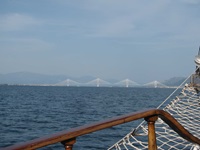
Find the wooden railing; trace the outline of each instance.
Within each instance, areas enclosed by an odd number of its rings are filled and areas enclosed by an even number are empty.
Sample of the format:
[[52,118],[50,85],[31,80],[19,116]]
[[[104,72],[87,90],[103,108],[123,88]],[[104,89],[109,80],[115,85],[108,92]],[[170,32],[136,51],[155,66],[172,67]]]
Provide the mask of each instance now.
[[32,150],[43,147],[60,142],[64,145],[65,149],[66,150],[72,150],[73,146],[76,141],[76,137],[90,133],[100,130],[129,122],[143,118],[148,122],[148,145],[150,150],[156,150],[157,148],[156,141],[155,128],[154,124],[158,117],[162,119],[165,122],[176,132],[183,138],[193,143],[199,144],[200,146],[200,139],[196,137],[191,134],[179,123],[168,113],[162,110],[156,109],[151,109],[149,110],[131,113],[126,115],[119,116],[114,118],[99,122],[75,128],[73,128],[69,130],[60,132],[56,134],[37,139],[20,144],[15,145],[8,147],[3,148],[0,150]]

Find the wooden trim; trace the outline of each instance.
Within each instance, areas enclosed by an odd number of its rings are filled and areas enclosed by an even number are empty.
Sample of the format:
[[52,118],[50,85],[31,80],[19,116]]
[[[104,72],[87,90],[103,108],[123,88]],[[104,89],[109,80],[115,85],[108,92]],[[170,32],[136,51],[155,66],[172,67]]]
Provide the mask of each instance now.
[[64,141],[60,142],[64,145],[65,150],[72,150],[74,143],[75,145],[76,139],[77,138],[72,138],[74,139],[70,139],[66,141]]
[[151,117],[148,117],[144,119],[148,122],[148,149],[151,150],[157,150],[156,136],[155,129],[155,122],[157,121],[158,117],[159,116],[155,116]]
[[0,149],[3,150],[22,150],[20,149],[26,150],[30,150],[35,149],[60,142],[65,141],[67,141],[71,139],[74,139],[79,136],[94,132],[100,130],[112,127],[118,125],[122,124],[136,120],[149,117],[157,116],[159,117],[165,122],[175,131],[182,137],[187,140],[191,142],[196,143],[200,145],[200,139],[199,139],[191,134],[179,123],[168,113],[162,110],[156,109],[151,109],[149,110],[141,111],[128,114],[117,117],[103,121],[102,121],[88,125],[83,126],[60,132],[55,134],[40,138],[20,144],[18,144],[8,147]]

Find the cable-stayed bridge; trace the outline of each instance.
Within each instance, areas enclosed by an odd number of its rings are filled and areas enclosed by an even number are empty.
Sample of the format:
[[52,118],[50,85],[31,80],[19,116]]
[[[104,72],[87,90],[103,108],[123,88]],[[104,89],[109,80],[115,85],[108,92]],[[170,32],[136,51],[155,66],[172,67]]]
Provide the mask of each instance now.
[[77,86],[81,86],[98,87],[128,87],[126,88],[131,87],[139,87],[156,88],[169,88],[169,87],[163,84],[158,81],[154,81],[141,85],[136,82],[129,79],[125,79],[115,83],[111,83],[102,79],[98,78],[95,79],[90,81],[86,83],[82,83],[69,79],[67,79],[56,84],[53,85],[58,86],[69,86],[67,87],[74,86],[72,87]]
[[129,79],[125,79],[125,80],[120,81],[114,84],[114,86],[127,87],[134,87],[139,86],[141,85]]
[[93,86],[100,87],[107,86],[105,87],[109,86],[113,85],[109,82],[99,78],[95,79],[86,83],[85,82],[85,86]]
[[159,88],[165,88],[169,87],[163,84],[158,81],[154,80],[156,81],[153,81],[143,85],[144,87],[148,87]]
[[54,85],[63,86],[79,86],[82,84],[80,83],[70,79],[67,79],[63,81],[56,84]]

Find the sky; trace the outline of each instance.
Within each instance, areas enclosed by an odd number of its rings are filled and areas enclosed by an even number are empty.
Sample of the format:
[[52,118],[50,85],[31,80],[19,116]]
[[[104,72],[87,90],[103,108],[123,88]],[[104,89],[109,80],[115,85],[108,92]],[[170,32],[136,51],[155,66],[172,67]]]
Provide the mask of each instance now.
[[198,52],[200,44],[200,0],[101,0],[0,0],[0,74],[5,74],[15,72],[30,72],[43,74],[56,75],[62,74],[76,77],[87,76],[92,76],[104,79],[111,79],[122,80],[128,78],[139,83],[151,82],[155,80],[162,81],[174,77],[187,77],[195,70],[194,58]]

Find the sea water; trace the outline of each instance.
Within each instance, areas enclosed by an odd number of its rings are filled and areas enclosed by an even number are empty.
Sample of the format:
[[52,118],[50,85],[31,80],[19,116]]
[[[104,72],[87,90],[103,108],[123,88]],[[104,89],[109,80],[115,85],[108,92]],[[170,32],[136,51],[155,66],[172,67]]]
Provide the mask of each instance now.
[[[131,88],[109,87],[67,87],[45,86],[0,86],[0,147],[4,147],[41,137],[53,134],[57,132],[87,124],[125,114],[151,108],[155,108],[172,93],[174,89],[166,88]],[[142,120],[137,121],[117,126],[86,135],[78,137],[73,149],[78,150],[84,149],[99,150],[105,149],[112,145],[128,133],[139,124]],[[59,143],[40,149],[62,149],[62,145]]]

